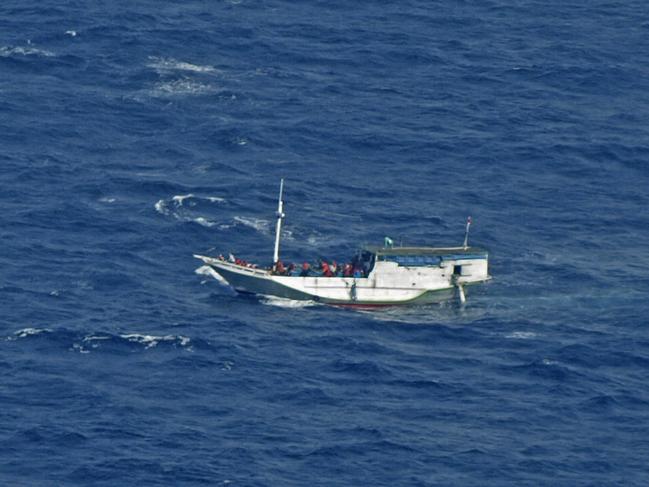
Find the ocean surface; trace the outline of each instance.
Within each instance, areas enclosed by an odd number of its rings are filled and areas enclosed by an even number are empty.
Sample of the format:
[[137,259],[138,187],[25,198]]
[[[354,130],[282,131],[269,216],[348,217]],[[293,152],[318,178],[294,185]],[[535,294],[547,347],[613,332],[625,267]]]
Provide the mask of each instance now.
[[[3,1],[0,9],[0,484],[8,486],[552,486],[649,485],[649,8],[645,0],[542,1],[304,1]],[[492,283],[471,290],[467,302],[363,312],[286,301],[240,297],[205,273],[194,253],[229,253],[264,266],[272,260],[275,206],[280,177],[286,179],[283,260],[347,259],[361,244],[381,244],[386,235],[403,244],[460,245],[467,215],[474,219],[469,243],[489,248]]]

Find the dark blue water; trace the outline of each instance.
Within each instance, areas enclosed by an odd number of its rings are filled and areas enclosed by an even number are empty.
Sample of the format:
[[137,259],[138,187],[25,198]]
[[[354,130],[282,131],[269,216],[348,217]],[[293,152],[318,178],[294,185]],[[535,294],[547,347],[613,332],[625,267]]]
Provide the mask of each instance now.
[[[649,8],[645,1],[486,1],[322,2],[252,1],[130,2],[5,0],[0,9],[0,484],[15,486],[216,485],[251,486],[274,485],[647,485],[649,481],[649,303]],[[405,244],[460,244],[466,215],[474,217],[471,242],[490,249],[493,282],[471,293],[464,309],[456,303],[366,313],[238,297],[198,269],[192,254],[229,252],[266,265],[272,258],[275,200],[280,177],[286,177],[285,259],[345,258],[361,243],[381,243],[386,235]]]

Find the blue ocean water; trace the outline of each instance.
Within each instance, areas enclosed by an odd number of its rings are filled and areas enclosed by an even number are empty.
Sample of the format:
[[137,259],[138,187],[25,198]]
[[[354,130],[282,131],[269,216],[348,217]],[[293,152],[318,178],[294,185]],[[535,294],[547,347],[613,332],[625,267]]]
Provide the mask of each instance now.
[[[645,1],[437,1],[369,2],[252,0],[167,2],[3,1],[0,12],[0,484],[15,486],[90,485],[436,485],[647,485],[649,481],[649,303],[649,167],[649,8]],[[268,264],[272,256],[275,200],[280,177],[286,178],[286,222],[282,251],[286,259],[344,258],[362,243],[380,243],[386,235],[406,244],[460,244],[467,214],[474,218],[471,242],[490,249],[492,282],[471,292],[465,308],[454,302],[368,313],[240,297],[201,272],[193,253],[234,252],[245,259]]]

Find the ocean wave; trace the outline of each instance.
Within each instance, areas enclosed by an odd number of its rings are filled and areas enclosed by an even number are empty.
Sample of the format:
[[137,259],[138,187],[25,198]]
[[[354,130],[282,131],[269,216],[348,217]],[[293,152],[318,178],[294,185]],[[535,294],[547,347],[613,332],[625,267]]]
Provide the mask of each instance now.
[[260,300],[261,304],[283,308],[302,308],[315,306],[319,306],[320,304],[314,301],[308,300],[295,300],[277,297],[275,296],[263,296]]
[[325,241],[324,237],[317,235],[311,234],[307,239],[307,243],[311,246],[318,246]]
[[155,347],[159,342],[167,342],[177,344],[182,347],[188,346],[191,342],[190,338],[180,335],[167,335],[161,336],[137,334],[128,334],[124,335],[118,335],[122,338],[129,341],[145,345],[147,349]]
[[26,340],[39,336],[45,336],[48,340],[63,346],[71,351],[87,354],[92,350],[116,345],[125,344],[142,346],[144,350],[153,348],[162,343],[176,347],[191,350],[192,341],[189,337],[181,335],[158,335],[138,333],[117,334],[101,333],[84,334],[61,329],[55,330],[48,328],[24,328],[5,338],[8,341]]
[[568,365],[553,358],[547,358],[538,359],[524,364],[506,367],[507,371],[519,373],[532,377],[536,380],[541,379],[562,382],[579,379],[582,375],[575,368]]
[[505,336],[505,338],[512,339],[529,339],[534,338],[538,335],[537,334],[533,332],[515,331]]
[[174,212],[170,211],[166,204],[164,200],[159,200],[154,206],[156,211],[161,214],[165,216],[172,216],[177,220],[184,222],[192,222],[204,227],[210,228],[215,226],[219,224],[202,216],[196,217],[192,217],[184,216]]
[[204,200],[208,201],[212,203],[221,203],[226,201],[225,199],[220,197],[208,196],[204,197],[198,196],[192,193],[182,195],[174,195],[170,200],[179,207],[184,205],[185,200],[188,200],[190,206],[196,206],[197,201]]
[[189,198],[193,198],[195,196],[194,195],[190,193],[191,194],[181,195],[176,195],[172,197],[172,201],[178,205],[178,206],[182,206],[184,201]]
[[199,206],[203,202],[207,202],[212,204],[217,203],[222,203],[226,201],[224,198],[212,196],[201,197],[191,193],[182,195],[175,195],[168,199],[160,199],[154,204],[154,208],[157,213],[166,216],[171,216],[177,220],[184,222],[193,222],[205,227],[210,228],[215,226],[219,223],[210,220],[203,216],[196,216],[187,214],[186,208],[191,208]]
[[248,227],[258,231],[261,233],[269,233],[270,229],[270,223],[268,220],[251,217],[234,216],[234,221]]
[[226,201],[225,198],[218,197],[212,196],[198,196],[192,193],[181,195],[176,195],[172,196],[169,200],[162,199],[157,202],[156,206],[166,207],[168,202],[172,203],[177,207],[182,207],[185,203],[186,199],[189,206],[196,206],[199,202],[203,201],[207,201],[211,203],[222,203]]
[[[203,265],[205,266],[201,266],[194,271],[196,274],[206,276],[212,277],[220,283],[227,286],[229,285],[225,279],[220,275],[211,267],[207,265]],[[206,280],[201,283],[207,282]]]
[[11,46],[0,46],[0,57],[6,57],[26,56],[49,57],[53,57],[56,55],[51,51],[40,49],[33,47]]
[[191,338],[181,335],[153,335],[137,333],[116,335],[110,334],[97,334],[87,335],[74,342],[70,348],[71,351],[87,354],[94,350],[122,344],[141,346],[145,350],[152,349],[162,343],[178,348],[182,348],[192,352],[191,342]]
[[210,228],[218,224],[203,217],[198,217],[191,220],[192,221],[200,225],[205,227]]
[[163,215],[169,215],[170,212],[164,199],[160,199],[159,201],[155,203],[154,207],[157,212]]
[[[230,223],[223,223],[218,225],[219,230],[227,230],[241,225],[252,229],[264,235],[270,235],[273,230],[272,223],[268,220],[254,217],[234,216]],[[281,232],[282,239],[291,241],[294,240],[294,236],[293,231],[283,228]]]
[[150,63],[147,63],[147,67],[153,68],[159,72],[180,71],[200,73],[214,73],[219,71],[215,68],[208,65],[199,65],[177,60],[172,58],[167,58],[151,56],[149,59]]
[[47,328],[25,328],[14,332],[13,335],[6,337],[6,340],[12,341],[15,340],[28,337],[52,332],[52,330]]
[[153,88],[149,91],[149,95],[153,97],[157,97],[161,98],[179,96],[198,96],[217,92],[219,89],[211,84],[203,83],[186,79],[177,79],[179,80],[160,82],[155,84]]

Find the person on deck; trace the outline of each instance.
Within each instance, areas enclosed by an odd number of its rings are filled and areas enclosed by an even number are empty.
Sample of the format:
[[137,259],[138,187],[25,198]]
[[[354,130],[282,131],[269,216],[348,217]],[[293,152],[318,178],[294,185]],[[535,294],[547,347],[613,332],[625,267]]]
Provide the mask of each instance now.
[[330,268],[328,263],[325,261],[323,261],[321,267],[323,276],[326,277],[333,277],[333,274]]
[[306,277],[309,275],[310,265],[306,262],[304,262],[302,266],[302,271],[300,272],[300,276],[302,277]]

